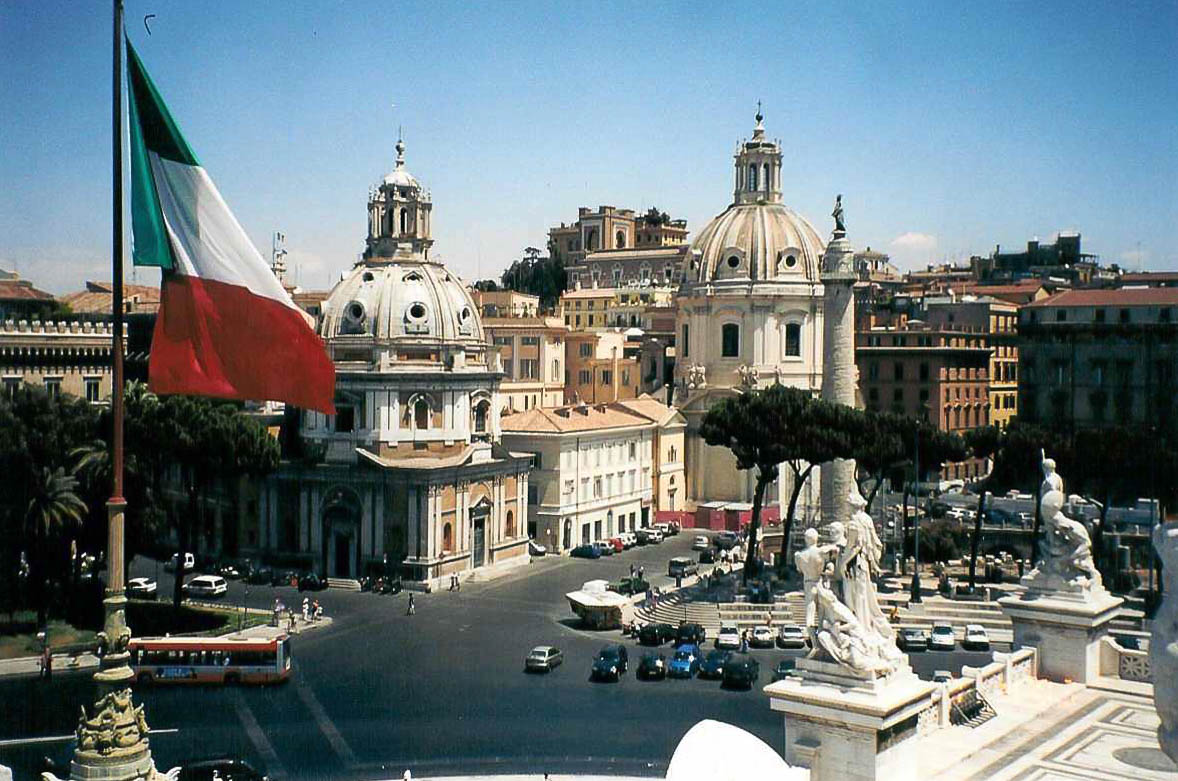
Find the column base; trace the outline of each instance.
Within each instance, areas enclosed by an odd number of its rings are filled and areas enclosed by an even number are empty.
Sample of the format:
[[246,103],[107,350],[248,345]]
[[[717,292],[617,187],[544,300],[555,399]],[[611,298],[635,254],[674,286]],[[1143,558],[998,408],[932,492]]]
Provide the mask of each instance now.
[[1124,600],[1101,590],[1079,595],[1070,593],[1052,594],[1029,592],[1022,597],[1005,597],[999,600],[1000,607],[1013,623],[1013,647],[1031,646],[1038,649],[1039,676],[1055,682],[1090,683],[1100,674],[1100,641],[1108,632],[1109,623],[1119,612]]

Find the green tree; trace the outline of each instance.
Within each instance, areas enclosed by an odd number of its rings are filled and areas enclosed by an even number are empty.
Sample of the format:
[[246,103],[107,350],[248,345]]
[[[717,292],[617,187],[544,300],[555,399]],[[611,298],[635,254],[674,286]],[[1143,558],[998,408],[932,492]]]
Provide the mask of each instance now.
[[911,462],[911,448],[905,445],[910,439],[911,419],[889,412],[869,411],[862,412],[860,429],[854,439],[857,476],[861,492],[865,495],[867,502],[866,512],[870,513],[877,494],[885,479],[898,477],[902,480],[903,469]]
[[33,579],[37,602],[37,618],[39,627],[44,628],[47,623],[47,598],[49,582],[53,566],[51,550],[51,539],[59,535],[67,526],[80,524],[87,511],[86,505],[76,494],[78,483],[74,476],[65,472],[64,468],[59,467],[55,470],[44,468],[36,483],[26,509],[26,521],[29,538],[36,540],[35,554],[32,558]]
[[502,288],[539,296],[542,308],[552,308],[566,288],[567,278],[563,263],[559,258],[540,257],[538,248],[529,247],[524,249],[525,257],[514,262],[501,276]]
[[[966,444],[975,458],[992,460],[1003,444],[1003,431],[995,426],[985,426],[967,431],[965,435]],[[978,483],[978,501],[975,514],[974,527],[970,542],[970,558],[968,584],[969,592],[973,592],[976,586],[976,565],[982,533],[986,497],[990,487],[990,474]]]
[[[906,459],[912,467],[914,480],[912,487],[916,495],[915,504],[919,505],[920,487],[930,476],[939,473],[945,464],[964,460],[967,454],[967,450],[964,440],[957,433],[943,431],[931,422],[909,416],[902,432],[902,440],[906,449]],[[912,524],[907,511],[904,512],[902,533],[906,545]],[[910,488],[906,483],[904,493],[903,506],[906,508]],[[919,465],[919,474],[915,471]]]

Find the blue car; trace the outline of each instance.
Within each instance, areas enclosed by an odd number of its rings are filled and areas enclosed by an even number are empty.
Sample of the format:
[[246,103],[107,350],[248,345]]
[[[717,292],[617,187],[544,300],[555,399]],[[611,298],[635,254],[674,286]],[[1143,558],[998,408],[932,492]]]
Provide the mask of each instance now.
[[577,557],[593,559],[597,559],[601,557],[601,552],[599,548],[593,545],[581,545],[572,549],[570,553],[571,557]]
[[672,677],[691,678],[698,672],[701,662],[702,653],[698,645],[692,644],[683,644],[676,649],[668,665],[667,676]]

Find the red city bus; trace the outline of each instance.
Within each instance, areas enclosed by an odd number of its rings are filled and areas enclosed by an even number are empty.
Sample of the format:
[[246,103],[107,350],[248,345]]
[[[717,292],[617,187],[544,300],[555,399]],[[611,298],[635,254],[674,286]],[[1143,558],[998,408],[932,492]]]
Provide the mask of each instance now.
[[138,683],[238,683],[265,684],[285,681],[291,673],[291,651],[288,637],[284,635],[277,638],[251,638],[239,639],[199,637],[133,638],[130,643],[131,665]]

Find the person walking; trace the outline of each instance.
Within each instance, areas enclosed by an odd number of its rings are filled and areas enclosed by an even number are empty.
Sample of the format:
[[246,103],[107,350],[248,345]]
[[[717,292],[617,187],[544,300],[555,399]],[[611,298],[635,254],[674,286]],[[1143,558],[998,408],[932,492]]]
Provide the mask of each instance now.
[[288,608],[287,612],[288,620],[288,631],[293,634],[295,631],[296,622],[295,613],[293,609]]
[[645,575],[644,566],[640,565],[638,568],[638,575],[641,580],[645,580]]
[[310,601],[308,597],[304,597],[302,604],[302,608],[303,618],[304,622],[310,622]]
[[407,615],[411,616],[415,614],[415,608],[414,595],[410,593],[408,601]]
[[48,644],[43,645],[40,663],[41,671],[40,669],[41,678],[47,681],[51,679],[52,673],[52,657],[51,650]]
[[633,579],[635,574],[636,568],[635,570],[635,565],[631,562],[629,566],[630,578]]
[[323,609],[320,603],[315,599],[314,606],[314,612],[313,614],[315,622],[321,620],[323,616]]

